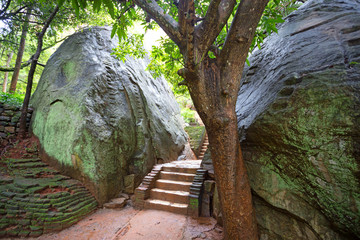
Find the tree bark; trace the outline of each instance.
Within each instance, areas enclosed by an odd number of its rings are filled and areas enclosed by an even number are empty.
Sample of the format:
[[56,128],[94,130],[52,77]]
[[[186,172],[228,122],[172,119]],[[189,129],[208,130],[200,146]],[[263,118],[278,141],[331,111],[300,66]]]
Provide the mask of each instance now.
[[31,13],[31,8],[29,7],[28,6],[25,19],[25,23],[24,23],[21,36],[20,43],[17,55],[14,72],[13,73],[9,91],[11,93],[15,93],[18,79],[21,67],[21,64],[23,55],[25,48],[26,37],[27,35],[29,25],[29,21]]
[[[222,209],[225,233],[225,238],[230,240],[239,239],[253,240],[258,239],[255,212],[252,203],[252,198],[250,186],[244,161],[242,157],[237,127],[237,121],[235,109],[236,101],[236,97],[228,94],[222,85],[223,79],[222,80],[221,68],[216,60],[206,58],[198,68],[196,73],[188,72],[186,78],[188,83],[188,87],[196,109],[204,123],[208,134],[216,181]],[[237,82],[237,78],[231,80]]]
[[[4,74],[4,78],[2,91],[3,91],[5,94],[7,90],[8,74],[10,73],[6,72]],[[6,67],[9,67],[13,54],[13,52],[11,52],[8,54],[8,58],[6,63]]]
[[58,5],[56,7],[47,20],[44,25],[41,32],[38,35],[38,41],[36,53],[34,54],[33,58],[28,75],[28,79],[25,96],[22,108],[20,120],[19,132],[19,136],[23,138],[26,136],[26,121],[29,103],[32,89],[33,79],[37,64],[39,58],[41,53],[43,42],[43,38],[50,24],[56,15],[59,10],[59,9]]
[[[256,218],[254,209],[252,203],[252,198],[250,186],[244,161],[243,160],[239,142],[236,118],[235,115],[225,127],[212,129],[214,128],[208,125],[207,130],[209,138],[211,152],[219,195],[222,208],[222,212],[224,221],[225,235],[225,239],[238,239],[251,240],[258,239]],[[233,115],[236,111],[232,111]]]

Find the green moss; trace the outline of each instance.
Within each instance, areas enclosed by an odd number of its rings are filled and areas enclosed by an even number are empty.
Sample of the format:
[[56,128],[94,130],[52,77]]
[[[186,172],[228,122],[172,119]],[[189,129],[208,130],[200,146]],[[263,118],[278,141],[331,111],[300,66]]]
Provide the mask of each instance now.
[[77,76],[78,72],[78,67],[76,62],[70,60],[68,62],[67,60],[63,66],[63,71],[65,75],[68,82],[75,80]]
[[[353,173],[359,170],[353,152],[354,141],[353,134],[354,123],[351,117],[357,115],[355,105],[359,103],[349,90],[344,87],[339,87],[331,79],[341,82],[346,80],[345,73],[328,70],[330,71],[304,77],[302,83],[290,97],[286,108],[279,111],[278,105],[256,122],[257,136],[252,137],[258,141],[260,156],[254,160],[262,163],[278,174],[283,180],[281,188],[296,191],[307,196],[310,204],[319,206],[324,215],[339,226],[339,228],[349,232],[360,234],[360,215],[358,209],[360,198],[359,184]],[[265,188],[273,189],[272,185],[267,187],[265,182]]]

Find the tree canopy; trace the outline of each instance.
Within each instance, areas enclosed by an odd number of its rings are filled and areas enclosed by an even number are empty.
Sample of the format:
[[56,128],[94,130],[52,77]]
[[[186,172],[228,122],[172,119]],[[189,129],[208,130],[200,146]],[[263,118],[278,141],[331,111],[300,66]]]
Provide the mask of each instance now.
[[[29,30],[26,39],[24,55],[22,59],[21,69],[19,79],[19,83],[17,86],[17,92],[23,94],[25,93],[27,73],[37,46],[36,40],[39,33],[46,20],[56,6],[56,2],[42,1],[31,1],[33,0],[20,1],[0,0],[0,19],[3,25],[0,30],[0,73],[10,72],[10,76],[14,70],[16,57],[12,57],[9,66],[6,66],[7,56],[10,52],[16,56],[19,49],[19,44],[23,26],[27,23],[26,16],[27,9],[31,8],[31,13],[29,22]],[[102,10],[96,13],[92,11],[84,10],[77,16],[69,3],[60,8],[58,13],[53,20],[43,39],[43,46],[38,65],[42,67],[36,69],[35,76],[35,85],[41,76],[42,69],[45,65],[47,60],[54,51],[56,46],[74,32],[85,27],[95,25],[105,25],[109,23],[111,18],[106,12]]]

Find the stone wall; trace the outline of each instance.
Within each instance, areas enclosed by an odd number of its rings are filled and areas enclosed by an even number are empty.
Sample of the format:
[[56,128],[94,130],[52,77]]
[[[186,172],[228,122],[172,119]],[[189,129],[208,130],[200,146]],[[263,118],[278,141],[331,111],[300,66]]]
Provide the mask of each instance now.
[[[15,134],[19,131],[19,124],[21,113],[21,107],[12,106],[4,103],[0,102],[0,138],[5,138],[9,136],[11,136]],[[27,126],[28,128],[31,117],[32,113],[32,109],[30,108],[27,115]]]
[[77,222],[96,209],[98,204],[95,199],[83,185],[79,181],[71,179],[50,168],[38,158],[32,159],[1,159],[0,172],[0,238],[9,237],[36,237],[49,232],[61,230],[70,226]]

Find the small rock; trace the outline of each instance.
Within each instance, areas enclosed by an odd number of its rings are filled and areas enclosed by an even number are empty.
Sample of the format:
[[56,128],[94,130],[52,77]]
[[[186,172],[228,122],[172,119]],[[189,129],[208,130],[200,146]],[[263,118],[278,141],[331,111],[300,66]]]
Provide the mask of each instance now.
[[0,121],[10,121],[11,118],[8,116],[0,116]]
[[126,203],[126,199],[124,198],[114,198],[116,199],[113,199],[109,202],[104,204],[103,206],[106,208],[114,209],[118,209],[124,207],[124,206]]
[[210,192],[212,193],[214,189],[215,185],[215,181],[213,180],[207,180],[204,182],[205,190],[205,191],[210,193]]
[[134,188],[135,174],[131,174],[124,177],[125,192],[128,193],[134,193]]
[[6,104],[4,104],[4,109],[7,110],[15,110],[15,112],[18,108],[15,106],[10,105]]
[[216,226],[215,231],[218,233],[222,233],[223,231],[221,228],[217,227]]
[[119,196],[119,197],[124,198],[127,200],[131,199],[130,198],[128,194],[124,193],[120,193]]
[[15,127],[5,127],[5,132],[11,133],[15,133]]

